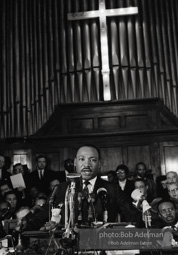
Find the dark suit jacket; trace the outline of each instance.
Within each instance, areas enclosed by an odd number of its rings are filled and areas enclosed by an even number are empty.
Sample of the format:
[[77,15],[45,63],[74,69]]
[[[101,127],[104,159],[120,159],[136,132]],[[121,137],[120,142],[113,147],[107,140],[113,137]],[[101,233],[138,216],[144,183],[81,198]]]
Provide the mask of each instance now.
[[136,188],[134,188],[134,182],[132,180],[128,180],[127,178],[126,183],[124,190],[124,192],[130,199],[132,191]]
[[47,169],[44,170],[44,174],[42,179],[39,178],[38,170],[37,169],[35,170],[29,174],[29,176],[28,187],[30,188],[34,186],[38,188],[40,192],[44,192],[47,195],[49,195],[49,184],[51,180],[52,180],[55,175],[55,171],[54,171]]
[[10,179],[11,174],[6,170],[4,169],[2,169],[2,179],[0,181],[2,180],[2,181],[6,180],[4,181],[9,181]]
[[[120,212],[124,214],[127,221],[131,222],[135,221],[138,217],[138,211],[133,208],[130,202],[127,198],[127,197],[118,185],[114,185],[102,179],[98,178],[97,179],[93,191],[95,199],[94,205],[95,207],[95,212],[97,216],[97,220],[101,221],[103,220],[103,216],[102,203],[100,199],[97,194],[97,190],[102,187],[106,189],[108,194],[108,201],[107,205],[108,217],[108,222],[115,222],[117,215],[119,209],[121,211]],[[26,231],[33,230],[37,230],[44,225],[45,222],[49,221],[49,203],[47,202],[43,207],[41,212],[33,217],[28,223],[25,229]],[[60,184],[56,193],[56,195],[54,199],[56,206],[60,203],[65,201],[65,196],[68,185],[69,187],[69,182],[65,182]],[[63,206],[63,209],[61,214],[62,216],[62,224],[64,223],[65,215],[65,206]],[[80,189],[81,185],[77,184],[76,191]],[[78,207],[76,202],[76,211]],[[77,197],[76,200],[77,202]],[[139,218],[140,219],[141,215]]]

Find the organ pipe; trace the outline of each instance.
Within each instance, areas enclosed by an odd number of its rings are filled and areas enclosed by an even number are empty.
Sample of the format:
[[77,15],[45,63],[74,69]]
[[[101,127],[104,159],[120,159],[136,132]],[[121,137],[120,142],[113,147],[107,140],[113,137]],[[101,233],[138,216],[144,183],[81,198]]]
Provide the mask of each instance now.
[[[66,17],[68,13],[91,11],[98,10],[98,1],[92,0],[44,0],[1,0],[0,5],[1,20],[0,29],[2,35],[0,56],[2,65],[0,86],[1,138],[33,135],[40,128],[44,125],[54,110],[56,105],[64,103],[93,102],[103,101],[103,92],[100,32],[99,19],[69,21]],[[110,85],[111,100],[150,98],[159,97],[175,116],[177,116],[178,56],[178,20],[177,16],[178,4],[176,0],[125,0],[105,0],[106,8],[111,9],[123,7],[138,7],[138,15],[130,16],[108,17],[107,22],[109,53]]]

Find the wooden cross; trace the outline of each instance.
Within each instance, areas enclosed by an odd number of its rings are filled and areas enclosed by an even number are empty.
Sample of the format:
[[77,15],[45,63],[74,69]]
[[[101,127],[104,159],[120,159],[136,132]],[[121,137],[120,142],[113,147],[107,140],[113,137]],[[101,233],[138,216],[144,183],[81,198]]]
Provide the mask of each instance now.
[[99,0],[99,10],[87,11],[86,12],[68,13],[68,20],[82,20],[94,18],[99,18],[100,28],[100,35],[101,49],[102,67],[103,85],[104,97],[104,101],[108,101],[111,100],[110,85],[110,74],[109,63],[108,48],[107,27],[106,19],[107,17],[116,16],[133,15],[138,13],[138,8],[136,7],[119,8],[113,9],[106,9],[105,2],[105,0]]

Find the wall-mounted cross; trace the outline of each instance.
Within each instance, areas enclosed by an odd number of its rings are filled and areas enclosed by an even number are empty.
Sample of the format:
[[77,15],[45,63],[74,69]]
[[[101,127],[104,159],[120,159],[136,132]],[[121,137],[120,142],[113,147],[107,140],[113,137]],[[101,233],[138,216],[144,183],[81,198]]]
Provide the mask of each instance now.
[[102,70],[103,83],[104,99],[106,101],[111,100],[110,85],[110,72],[109,63],[108,48],[107,27],[106,19],[107,17],[116,16],[133,15],[138,13],[138,8],[136,7],[119,8],[113,9],[106,9],[105,2],[105,0],[99,0],[99,10],[88,11],[84,12],[68,13],[68,20],[81,20],[95,18],[99,18],[100,28],[100,34],[101,50]]

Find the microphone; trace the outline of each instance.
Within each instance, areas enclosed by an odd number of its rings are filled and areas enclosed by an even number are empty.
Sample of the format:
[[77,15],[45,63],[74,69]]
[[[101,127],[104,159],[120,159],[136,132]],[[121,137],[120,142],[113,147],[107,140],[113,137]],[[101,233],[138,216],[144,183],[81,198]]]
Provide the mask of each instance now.
[[78,206],[80,211],[82,206],[82,201],[83,197],[82,192],[78,192]]
[[54,202],[54,198],[58,189],[59,185],[60,184],[56,185],[55,185],[53,189],[52,193],[49,200],[49,203],[53,203]]
[[101,200],[104,208],[103,215],[103,222],[104,222],[106,223],[108,219],[108,212],[106,207],[108,200],[108,193],[106,189],[104,188],[99,188],[97,191],[98,196]]
[[151,207],[148,203],[147,200],[143,200],[142,205],[142,213],[143,221],[145,222],[145,226],[146,228],[151,227],[151,215],[150,211]]
[[82,221],[82,201],[83,197],[82,192],[78,192],[78,209],[79,207],[78,219],[79,225]]
[[97,191],[98,198],[99,196],[102,201],[104,206],[106,206],[108,198],[108,193],[106,189],[104,188],[99,188]]

